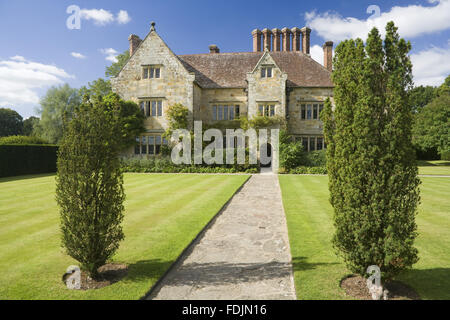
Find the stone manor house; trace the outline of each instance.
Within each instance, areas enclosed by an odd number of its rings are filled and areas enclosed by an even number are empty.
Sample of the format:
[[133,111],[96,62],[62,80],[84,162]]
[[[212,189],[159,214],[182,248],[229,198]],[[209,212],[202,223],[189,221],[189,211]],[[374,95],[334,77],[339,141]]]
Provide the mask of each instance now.
[[213,126],[216,121],[231,120],[244,116],[251,118],[258,115],[271,116],[285,117],[289,133],[297,139],[301,139],[306,150],[311,151],[324,149],[323,126],[319,115],[323,108],[325,98],[333,96],[333,85],[331,79],[333,42],[327,42],[323,45],[324,55],[324,67],[310,57],[310,29],[306,27],[302,28],[265,29],[261,31],[257,29],[252,32],[253,52],[243,52],[221,53],[217,45],[211,45],[208,53],[185,55],[177,55],[168,47],[155,30],[153,22],[151,29],[143,41],[136,35],[129,36],[130,50],[130,58],[117,77],[112,79],[113,90],[126,100],[132,100],[139,104],[146,117],[145,124],[147,131],[136,139],[136,147],[129,149],[129,154],[156,155],[160,153],[162,144],[168,143],[161,137],[169,124],[164,114],[169,106],[178,102],[188,108],[190,124],[197,119]]

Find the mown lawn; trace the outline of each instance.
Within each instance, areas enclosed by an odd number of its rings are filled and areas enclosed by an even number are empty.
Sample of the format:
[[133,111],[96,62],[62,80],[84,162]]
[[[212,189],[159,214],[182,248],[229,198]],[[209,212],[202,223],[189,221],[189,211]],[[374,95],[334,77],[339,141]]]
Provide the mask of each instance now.
[[[328,178],[321,176],[306,176],[280,175],[279,178],[283,196],[283,201],[288,223],[290,244],[294,265],[294,277],[298,299],[350,299],[339,287],[339,283],[342,278],[350,273],[346,268],[341,259],[337,258],[331,245],[331,240],[334,229],[332,222],[332,208],[328,200]],[[398,278],[416,289],[422,299],[450,299],[450,199],[449,195],[450,185],[450,178],[422,178],[421,194],[422,200],[417,218],[418,227],[420,235],[416,241],[416,245],[419,251],[420,260],[411,270],[404,273]]]
[[419,170],[419,174],[424,175],[449,175],[450,177],[450,161],[438,160],[440,161],[419,161],[418,164]]
[[114,285],[101,289],[88,291],[73,291],[66,289],[61,278],[68,266],[77,263],[65,254],[60,246],[59,219],[58,209],[55,200],[55,177],[51,175],[10,178],[0,179],[0,300],[9,299],[138,299],[144,295],[178,257],[182,251],[249,177],[247,176],[231,175],[167,175],[125,174],[125,190],[127,197],[125,205],[124,233],[126,237],[113,261],[129,264],[129,272],[127,277]]

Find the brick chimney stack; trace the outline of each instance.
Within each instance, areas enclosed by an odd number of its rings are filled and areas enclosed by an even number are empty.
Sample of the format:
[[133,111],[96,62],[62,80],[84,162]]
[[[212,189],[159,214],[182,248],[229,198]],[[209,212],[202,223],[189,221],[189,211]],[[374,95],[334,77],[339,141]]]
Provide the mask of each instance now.
[[302,47],[303,53],[308,54],[310,54],[310,37],[311,29],[307,27],[305,27],[301,29],[302,35]]
[[271,30],[267,28],[262,30],[256,29],[252,31],[253,45],[253,52],[260,52],[265,50],[278,52],[283,51],[291,51],[298,52],[302,51],[309,56],[310,52],[310,39],[311,29],[307,27],[300,29],[297,27],[290,28],[284,27],[282,30],[275,28]]
[[281,30],[277,28],[274,28],[273,30],[272,28],[273,46],[273,51],[281,51]]
[[286,27],[281,30],[283,34],[283,51],[290,51],[290,40],[291,30]]
[[258,29],[256,29],[252,31],[253,41],[253,52],[260,52],[261,50],[261,34],[262,34],[260,30]]
[[328,41],[323,45],[324,55],[324,67],[330,71],[331,73],[333,68],[332,62],[333,44],[333,42],[332,41]]
[[128,39],[129,41],[129,48],[130,56],[132,56],[135,52],[139,45],[141,44],[142,40],[137,35],[131,34]]
[[300,37],[301,31],[299,28],[295,27],[291,29],[292,35],[292,51],[300,51]]
[[272,31],[268,29],[266,28],[262,30],[263,38],[263,42],[264,46],[263,51],[267,49],[269,51],[271,51],[271,39]]
[[213,45],[215,44],[209,46],[210,54],[215,54],[220,53],[220,49],[216,46],[218,45]]

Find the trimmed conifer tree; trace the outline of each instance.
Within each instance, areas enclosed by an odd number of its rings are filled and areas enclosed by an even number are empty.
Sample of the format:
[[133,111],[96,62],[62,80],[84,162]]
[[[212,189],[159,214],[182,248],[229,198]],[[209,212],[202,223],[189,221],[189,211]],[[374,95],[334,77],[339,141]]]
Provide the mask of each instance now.
[[334,208],[334,218],[335,232],[333,239],[333,244],[338,253],[343,257],[349,269],[363,276],[370,265],[380,266],[385,281],[389,279],[418,261],[418,252],[414,245],[414,241],[417,236],[415,217],[420,199],[418,173],[411,136],[412,116],[409,108],[407,91],[412,85],[412,67],[408,53],[411,48],[410,43],[400,38],[392,21],[386,26],[386,36],[384,44],[376,27],[369,34],[366,44],[360,39],[343,41],[337,46],[334,61],[334,69],[332,77],[335,87],[334,95],[335,105],[333,110],[330,100],[326,102],[323,114],[325,140],[327,144],[327,163],[329,175],[330,202]]
[[82,268],[90,273],[93,278],[98,275],[97,269],[106,263],[118,249],[120,241],[124,239],[121,223],[123,219],[124,202],[123,175],[120,166],[119,153],[123,147],[121,123],[119,116],[122,100],[113,105],[108,101],[101,99],[85,99],[84,103],[76,109],[71,120],[66,125],[63,138],[59,148],[56,198],[60,208],[60,214],[62,237],[62,245],[68,254],[80,263]]

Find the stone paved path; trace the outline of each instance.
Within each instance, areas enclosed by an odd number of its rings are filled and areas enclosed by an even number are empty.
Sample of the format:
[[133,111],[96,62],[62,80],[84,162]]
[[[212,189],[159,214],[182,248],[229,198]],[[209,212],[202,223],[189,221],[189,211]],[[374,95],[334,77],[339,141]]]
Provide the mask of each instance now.
[[199,300],[208,299],[218,300],[239,299],[267,299],[271,300],[280,299],[284,300],[296,299],[287,229],[277,175],[254,175],[234,198],[214,223],[186,254],[184,258],[174,267],[153,292],[149,299],[160,299],[164,300],[185,299]]

